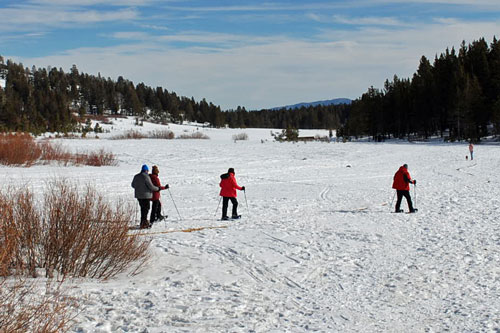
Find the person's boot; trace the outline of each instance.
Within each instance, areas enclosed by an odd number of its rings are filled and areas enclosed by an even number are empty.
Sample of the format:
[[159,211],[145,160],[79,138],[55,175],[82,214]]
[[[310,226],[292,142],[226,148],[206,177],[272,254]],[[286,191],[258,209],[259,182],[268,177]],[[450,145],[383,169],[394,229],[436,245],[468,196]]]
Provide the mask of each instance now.
[[229,220],[229,217],[227,216],[222,216],[221,220]]
[[149,228],[150,226],[150,225],[147,219],[143,219],[145,220],[141,220],[140,225],[140,229],[142,229]]
[[396,208],[395,213],[403,213],[404,212],[403,209],[397,209]]

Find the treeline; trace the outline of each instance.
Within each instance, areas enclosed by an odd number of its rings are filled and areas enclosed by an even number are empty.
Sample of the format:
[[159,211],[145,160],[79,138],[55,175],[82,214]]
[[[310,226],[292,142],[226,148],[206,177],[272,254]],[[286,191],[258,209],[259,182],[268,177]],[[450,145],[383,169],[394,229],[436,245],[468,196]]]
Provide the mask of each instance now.
[[233,128],[247,127],[254,128],[274,128],[285,129],[289,128],[302,129],[337,129],[347,121],[350,105],[344,104],[334,105],[324,106],[320,105],[316,106],[303,107],[296,109],[287,109],[271,110],[265,109],[258,111],[248,111],[244,108],[238,107],[237,109],[224,112],[224,123]]
[[425,138],[436,135],[452,140],[467,140],[478,141],[487,135],[500,134],[500,45],[495,36],[490,46],[483,38],[468,45],[463,42],[459,50],[451,49],[435,57],[433,65],[426,57],[422,57],[417,71],[411,79],[401,79],[395,76],[392,81],[386,80],[383,90],[371,88],[357,100],[353,101],[348,120],[338,131],[338,136],[354,136],[371,135],[373,139],[418,137]]
[[27,68],[10,60],[5,63],[0,55],[0,79],[6,80],[4,90],[0,85],[0,131],[25,131],[35,133],[48,132],[72,132],[81,129],[80,121],[84,115],[128,115],[163,123],[189,121],[209,124],[214,127],[222,127],[227,125],[231,127],[308,128],[337,128],[346,118],[346,106],[312,107],[295,110],[265,110],[250,112],[240,106],[235,110],[221,111],[220,107],[208,102],[204,99],[198,102],[191,98],[179,96],[161,87],[152,88],[142,83],[136,85],[120,76],[116,81],[107,78],[80,73],[75,65],[66,74],[62,69],[52,68]]

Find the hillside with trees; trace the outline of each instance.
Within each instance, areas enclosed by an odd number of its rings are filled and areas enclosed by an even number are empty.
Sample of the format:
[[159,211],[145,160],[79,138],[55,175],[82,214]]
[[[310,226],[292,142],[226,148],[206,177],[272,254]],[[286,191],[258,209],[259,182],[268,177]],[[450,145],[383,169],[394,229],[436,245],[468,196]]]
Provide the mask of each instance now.
[[142,83],[136,85],[132,82],[120,76],[115,82],[109,78],[80,73],[75,64],[67,74],[62,69],[52,68],[26,68],[22,65],[9,60],[5,63],[0,56],[0,78],[5,79],[5,88],[0,87],[0,131],[24,131],[33,133],[52,132],[70,132],[80,130],[82,120],[86,115],[134,116],[151,121],[164,123],[190,121],[208,124],[213,127],[222,127],[227,125],[231,127],[308,128],[335,128],[341,124],[342,118],[338,115],[345,114],[345,107],[305,107],[292,112],[285,109],[277,111],[262,110],[255,112],[249,112],[240,106],[235,110],[221,111],[220,107],[204,99],[197,101],[192,98],[182,97],[161,87],[152,88]]

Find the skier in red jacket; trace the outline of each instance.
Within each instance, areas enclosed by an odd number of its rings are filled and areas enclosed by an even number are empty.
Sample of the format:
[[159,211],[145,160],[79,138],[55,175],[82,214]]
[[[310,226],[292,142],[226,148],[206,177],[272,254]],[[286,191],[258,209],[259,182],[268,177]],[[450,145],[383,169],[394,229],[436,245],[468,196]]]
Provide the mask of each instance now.
[[156,165],[152,167],[152,173],[150,174],[151,182],[160,189],[157,191],[153,191],[151,200],[152,202],[152,208],[150,218],[150,226],[157,220],[161,221],[168,216],[161,216],[161,211],[160,190],[164,190],[169,188],[169,185],[161,186],[160,180],[158,176],[160,171]]
[[230,199],[232,203],[232,218],[235,219],[242,217],[237,212],[238,202],[236,198],[237,194],[236,190],[245,190],[245,186],[241,187],[237,184],[235,177],[235,173],[233,168],[229,168],[227,173],[220,175],[221,180],[219,184],[221,188],[220,194],[223,198],[222,216],[222,220],[228,220],[229,218],[227,215],[228,203]]
[[408,164],[403,164],[405,165],[401,166],[394,176],[394,179],[392,187],[397,190],[397,200],[395,210],[396,214],[404,211],[400,207],[403,196],[406,198],[408,205],[410,213],[414,213],[418,210],[414,209],[410,195],[410,188],[409,184],[411,183],[416,185],[416,180],[412,180],[412,179],[408,171]]

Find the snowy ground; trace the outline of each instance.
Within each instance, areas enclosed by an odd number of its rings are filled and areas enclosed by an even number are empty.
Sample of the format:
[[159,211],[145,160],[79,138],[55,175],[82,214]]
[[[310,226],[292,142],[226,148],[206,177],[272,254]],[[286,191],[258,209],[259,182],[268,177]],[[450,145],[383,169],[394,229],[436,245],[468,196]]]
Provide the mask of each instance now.
[[[381,143],[274,143],[268,130],[217,130],[200,128],[211,140],[108,140],[110,133],[98,139],[61,140],[63,145],[75,150],[93,150],[103,147],[117,155],[120,165],[113,167],[90,167],[36,166],[29,168],[0,167],[0,174],[11,183],[26,184],[36,191],[46,186],[46,181],[56,177],[66,177],[83,184],[92,183],[111,199],[134,203],[130,181],[143,163],[159,165],[161,182],[170,184],[171,191],[162,192],[162,202],[169,219],[156,225],[144,236],[153,238],[151,265],[142,273],[132,277],[124,274],[108,282],[74,281],[70,292],[81,299],[82,310],[72,331],[79,332],[283,332],[319,331],[324,332],[404,332],[481,331],[500,332],[500,310],[500,146],[476,145],[474,161],[466,161],[467,144]],[[216,214],[219,177],[230,167],[235,167],[238,184],[246,186],[246,194],[239,192],[239,211],[244,217],[238,221],[220,221],[220,207]],[[391,189],[393,173],[405,162],[417,182],[417,188],[411,192],[419,214],[393,214],[389,204],[394,195]],[[250,140],[234,142],[231,135],[247,132]],[[191,232],[163,232],[202,227],[224,227]],[[170,125],[177,135],[197,128]],[[114,130],[128,127],[126,120],[115,120]],[[301,131],[301,135],[327,135],[327,131]],[[177,204],[182,219],[177,215],[170,193]],[[154,129],[148,123],[143,130]]]

